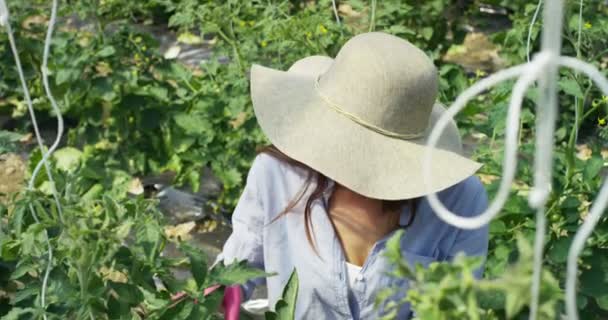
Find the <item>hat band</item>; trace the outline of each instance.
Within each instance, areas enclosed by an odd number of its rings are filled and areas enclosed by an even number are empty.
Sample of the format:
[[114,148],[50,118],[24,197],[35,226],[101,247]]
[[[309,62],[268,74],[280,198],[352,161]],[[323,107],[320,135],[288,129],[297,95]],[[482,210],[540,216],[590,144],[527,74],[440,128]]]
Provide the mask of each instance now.
[[337,104],[332,102],[328,97],[324,95],[320,89],[319,80],[321,76],[319,75],[315,80],[314,86],[317,92],[324,102],[332,109],[338,113],[348,118],[358,124],[364,127],[386,136],[407,140],[412,139],[419,138],[423,136],[424,132],[419,133],[407,134],[398,133],[387,130],[370,123],[366,121],[354,114],[347,111],[342,108]]

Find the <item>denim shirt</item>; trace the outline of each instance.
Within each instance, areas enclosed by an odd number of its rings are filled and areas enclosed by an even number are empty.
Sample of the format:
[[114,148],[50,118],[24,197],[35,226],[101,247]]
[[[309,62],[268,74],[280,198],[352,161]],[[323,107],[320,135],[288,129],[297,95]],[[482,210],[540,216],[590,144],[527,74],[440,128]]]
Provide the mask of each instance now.
[[[385,244],[393,232],[374,244],[352,288],[347,284],[345,256],[327,212],[327,202],[335,184],[332,180],[323,195],[311,204],[311,217],[313,237],[318,251],[318,256],[307,240],[303,212],[306,199],[315,186],[313,182],[298,205],[287,214],[271,222],[300,192],[307,176],[306,171],[286,164],[267,154],[261,154],[256,157],[249,172],[244,190],[232,216],[233,230],[216,262],[222,260],[227,264],[237,260],[247,260],[251,266],[278,273],[274,276],[252,280],[242,286],[245,299],[249,299],[255,286],[263,283],[267,283],[269,303],[272,309],[280,296],[294,267],[299,277],[299,288],[296,306],[296,319],[378,319],[380,311],[374,307],[375,298],[381,289],[395,285],[403,287],[402,295],[407,292],[408,280],[397,280],[385,274],[392,268],[384,256]],[[438,218],[424,197],[419,203],[413,224],[407,228],[401,240],[401,246],[404,258],[413,266],[418,263],[426,266],[435,261],[449,261],[460,251],[467,255],[486,256],[488,241],[488,226],[473,230],[462,230],[447,224]],[[459,183],[438,193],[438,197],[449,210],[463,216],[475,216],[487,208],[487,193],[477,177],[472,176]],[[397,319],[406,319],[412,317],[408,303],[399,308]],[[404,225],[409,219],[409,206],[405,206],[399,222]],[[478,269],[475,276],[480,277],[483,269]]]

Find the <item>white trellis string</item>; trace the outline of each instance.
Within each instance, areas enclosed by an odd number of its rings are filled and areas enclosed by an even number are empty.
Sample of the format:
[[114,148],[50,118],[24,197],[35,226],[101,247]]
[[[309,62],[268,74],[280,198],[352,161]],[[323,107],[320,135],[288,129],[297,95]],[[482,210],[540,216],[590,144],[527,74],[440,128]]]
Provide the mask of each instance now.
[[[541,90],[544,90],[538,103],[536,151],[535,162],[535,181],[533,189],[529,197],[530,206],[536,208],[536,227],[534,247],[534,262],[531,290],[530,319],[535,320],[537,316],[540,292],[546,224],[545,204],[551,189],[552,159],[554,140],[554,133],[558,105],[557,96],[557,66],[552,63],[545,77],[541,78]],[[548,30],[561,30],[563,21],[563,2],[559,5],[554,2],[549,4],[544,13],[544,18],[547,24],[543,33],[543,51],[555,53],[554,57],[559,56],[561,49],[561,32],[548,32]],[[580,0],[579,11],[578,47],[580,51],[583,0]],[[575,136],[578,136],[578,100],[575,98]]]
[[[9,22],[9,17],[10,13],[4,0],[0,0],[0,23],[6,26],[6,30],[8,35],[10,45],[14,58],[27,107],[31,117],[38,146],[43,153],[44,151],[44,145],[42,142],[42,138],[38,127],[31,97],[27,85],[16,46],[11,26]],[[48,161],[42,161],[41,161],[45,166],[51,189],[53,196],[57,205],[59,214],[61,215],[61,207],[59,199]],[[30,189],[32,188],[34,179],[31,179],[28,185]],[[46,160],[47,156],[42,158]]]
[[536,132],[534,166],[534,177],[533,186],[528,197],[529,206],[537,210],[533,263],[533,270],[531,290],[530,319],[536,320],[539,302],[543,260],[544,242],[546,230],[545,204],[551,191],[554,139],[558,105],[557,95],[558,67],[555,60],[560,56],[562,41],[562,31],[564,0],[556,0],[545,3],[543,14],[543,27],[541,47],[541,52],[547,52],[551,58],[550,62],[543,71],[543,75],[539,80],[539,87],[540,95],[536,105]]
[[[56,20],[58,0],[53,0],[52,4],[51,15],[48,25],[44,46],[42,68],[41,66],[43,84],[47,97],[49,100],[57,118],[57,133],[56,140],[44,155],[33,171],[30,181],[30,188],[32,187],[39,171],[42,167],[42,162],[48,167],[48,159],[57,148],[61,140],[63,134],[64,126],[63,119],[59,108],[52,94],[48,80],[48,61],[52,36]],[[41,306],[44,310],[46,303],[46,292],[48,285],[48,281],[52,267],[52,255],[49,254],[49,259],[43,280],[41,295]],[[61,204],[58,200],[56,203],[60,221],[63,222],[63,217]],[[49,246],[49,252],[51,252],[51,245],[47,235],[47,243]],[[51,180],[54,189],[55,182]]]
[[[515,108],[510,108],[507,117],[505,152],[503,163],[504,169],[500,186],[495,198],[486,210],[478,216],[469,218],[458,216],[448,210],[443,205],[435,194],[431,194],[427,195],[427,199],[437,215],[443,220],[450,224],[463,229],[476,229],[488,223],[492,218],[498,214],[506,201],[515,175],[516,160],[517,138],[519,127],[519,106]],[[462,110],[471,99],[493,86],[503,81],[517,77],[526,74],[530,75],[530,65],[522,65],[499,71],[483,79],[464,91],[439,119],[433,129],[426,144],[432,147],[436,145],[442,132],[449,122],[449,119],[454,117],[456,113]],[[432,180],[432,174],[430,166],[432,155],[429,150],[423,163],[423,171],[427,188],[429,187],[428,181]]]
[[2,27],[8,24],[8,10],[6,4],[5,5],[4,1],[0,1],[0,27]]
[[[55,143],[49,150],[45,152],[41,160],[37,165],[28,184],[28,189],[33,189],[36,177],[43,164],[44,165],[48,176],[52,194],[56,203],[60,221],[63,221],[62,209],[57,192],[48,161],[48,159],[57,146],[62,134],[63,128],[63,120],[60,112],[51,94],[48,84],[48,75],[46,65],[48,60],[49,50],[52,35],[52,31],[56,20],[57,0],[53,0],[52,10],[45,45],[43,68],[43,80],[46,92],[52,105],[58,119],[58,135]],[[38,126],[31,98],[24,75],[9,19],[10,15],[8,8],[4,0],[0,0],[0,26],[6,26],[10,45],[15,61],[16,66],[26,102],[32,121],[37,142],[41,152],[44,152],[44,147]],[[45,230],[45,238],[48,251],[46,268],[42,283],[40,302],[43,311],[46,307],[46,292],[48,284],[48,279],[52,268],[53,252],[48,234]],[[29,208],[35,221],[39,224],[39,220],[33,207],[30,203]],[[43,319],[47,319],[46,313],[42,313]]]
[[[48,76],[48,61],[54,26],[56,22],[56,18],[58,2],[57,0],[53,0],[52,4],[51,15],[49,22],[44,45],[43,60],[41,68],[43,85],[48,99],[57,118],[57,134],[54,142],[47,152],[43,155],[42,160],[38,163],[33,172],[30,182],[30,188],[31,188],[43,163],[47,163],[47,161],[52,154],[57,148],[61,140],[64,129],[64,124],[61,112],[53,96],[49,85]],[[61,218],[61,207],[59,203],[57,203],[59,212]]]
[[[576,234],[569,250],[567,266],[566,293],[566,309],[569,320],[577,320],[578,316],[576,306],[576,285],[578,269],[578,260],[585,244],[604,212],[608,204],[608,180],[604,179],[603,185],[590,210],[588,215]],[[594,66],[588,63],[569,57],[560,57],[559,62],[560,65],[573,69],[590,77],[603,93],[608,96],[608,79]]]
[[341,23],[340,19],[336,2],[336,0],[332,0],[332,6],[336,21],[338,25],[341,25]]

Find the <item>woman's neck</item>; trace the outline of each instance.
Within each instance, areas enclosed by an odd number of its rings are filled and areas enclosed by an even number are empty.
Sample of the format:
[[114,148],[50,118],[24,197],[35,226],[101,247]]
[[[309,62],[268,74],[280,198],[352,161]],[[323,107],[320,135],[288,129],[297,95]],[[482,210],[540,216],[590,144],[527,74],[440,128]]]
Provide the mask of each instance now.
[[339,210],[344,209],[348,211],[356,211],[363,215],[376,216],[383,213],[382,200],[370,198],[364,196],[356,193],[340,185],[336,184],[332,197],[334,209],[338,209]]
[[368,253],[376,242],[391,232],[398,228],[399,216],[397,213],[387,212],[383,212],[383,207],[382,200],[369,198],[356,193],[337,184],[329,201],[329,213],[330,217],[342,244],[347,260],[358,265],[362,265]]

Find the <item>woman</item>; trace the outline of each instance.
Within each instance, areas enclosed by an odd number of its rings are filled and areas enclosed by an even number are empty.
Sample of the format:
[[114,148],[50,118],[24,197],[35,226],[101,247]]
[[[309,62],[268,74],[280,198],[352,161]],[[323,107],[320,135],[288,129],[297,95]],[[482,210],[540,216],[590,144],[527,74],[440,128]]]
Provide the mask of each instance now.
[[[486,257],[489,229],[461,230],[444,223],[435,215],[424,197],[427,190],[421,171],[422,161],[427,149],[425,142],[434,124],[445,110],[436,100],[438,91],[438,75],[432,61],[420,50],[405,40],[383,33],[367,33],[351,38],[334,58],[315,56],[299,60],[286,73],[255,65],[251,72],[251,93],[256,116],[261,127],[273,145],[263,149],[254,161],[243,192],[233,215],[233,231],[218,258],[226,263],[246,259],[251,265],[279,275],[251,281],[242,287],[243,299],[248,299],[256,285],[267,282],[270,306],[278,300],[293,268],[297,271],[300,280],[295,319],[377,319],[379,311],[373,307],[378,291],[392,285],[403,286],[403,295],[407,290],[407,281],[399,282],[385,274],[392,267],[383,256],[386,241],[398,229],[407,229],[401,240],[403,255],[411,265],[450,260],[458,253]],[[429,184],[449,210],[464,216],[478,215],[487,208],[487,195],[480,181],[473,175],[481,165],[461,155],[461,142],[456,125],[452,122],[441,138],[437,149],[433,150],[434,180]],[[405,305],[399,310],[398,319],[412,317],[409,306]]]

